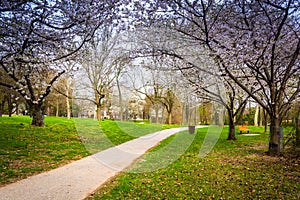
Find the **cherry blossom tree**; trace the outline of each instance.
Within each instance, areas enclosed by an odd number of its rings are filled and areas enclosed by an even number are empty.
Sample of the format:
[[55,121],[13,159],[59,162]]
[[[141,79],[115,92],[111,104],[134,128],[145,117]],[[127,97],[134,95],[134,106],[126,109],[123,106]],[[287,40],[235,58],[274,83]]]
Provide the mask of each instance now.
[[[223,32],[224,37],[215,37],[215,41],[226,41],[226,49],[216,42],[213,46],[217,49],[220,63],[223,65],[224,72],[265,109],[270,117],[270,129],[269,152],[272,155],[279,155],[281,151],[280,139],[281,137],[281,123],[290,107],[292,103],[300,93],[300,81],[299,77],[300,71],[299,61],[300,49],[300,41],[299,12],[300,10],[298,1],[289,1],[277,1],[275,4],[269,1],[239,2],[234,2],[225,6],[226,14],[225,22],[221,29]],[[235,10],[228,14],[230,8]],[[236,70],[240,71],[235,74]]]
[[[64,0],[52,1],[31,0],[27,1],[17,1],[3,0],[0,4],[0,65],[10,79],[14,83],[0,81],[0,85],[13,89],[19,93],[26,101],[30,108],[31,114],[33,118],[32,125],[39,126],[44,126],[42,107],[43,101],[51,91],[52,86],[64,72],[60,64],[65,60],[70,59],[77,54],[84,44],[91,39],[96,29],[100,26],[106,23],[112,23],[114,15],[115,9],[118,5],[118,1],[83,0],[77,1]],[[49,76],[45,77],[48,71],[56,72]]]
[[[170,33],[175,33],[188,38],[191,47],[200,46],[204,47],[211,52],[209,53],[220,66],[219,73],[230,78],[232,80],[253,99],[259,103],[268,114],[270,118],[270,128],[269,155],[279,155],[281,151],[280,139],[281,135],[281,122],[289,109],[291,104],[299,94],[300,90],[300,81],[299,77],[300,69],[299,65],[300,39],[300,21],[299,17],[300,8],[299,1],[294,0],[262,1],[258,0],[250,1],[242,0],[220,1],[199,1],[175,0],[167,1],[159,0],[155,2],[150,1],[134,2],[144,7],[143,13],[147,13],[146,17],[142,17],[141,12],[134,13],[142,19],[144,25],[155,27],[156,26],[169,30]],[[166,52],[172,52],[175,56],[173,49],[162,49]]]

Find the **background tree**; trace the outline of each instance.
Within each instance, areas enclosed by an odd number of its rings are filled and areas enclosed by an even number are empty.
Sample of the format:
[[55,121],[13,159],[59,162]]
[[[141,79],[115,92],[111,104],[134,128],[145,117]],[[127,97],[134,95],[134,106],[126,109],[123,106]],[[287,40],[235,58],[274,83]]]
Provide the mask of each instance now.
[[199,97],[205,101],[214,102],[218,103],[225,107],[228,117],[228,123],[229,127],[227,140],[236,140],[235,129],[236,122],[241,121],[242,115],[249,97],[244,91],[238,88],[240,87],[231,80],[225,77],[219,76],[212,71],[207,68],[204,72],[193,64],[189,63],[183,57],[176,53],[176,57],[180,57],[181,61],[187,62],[186,64],[177,66],[180,70],[187,81],[191,84],[194,89],[194,91]]
[[284,124],[284,128],[286,128],[285,135],[288,137],[284,139],[285,146],[287,144],[291,144],[298,148],[300,147],[300,103],[298,98],[297,100],[293,105],[291,109],[288,114],[289,118],[286,119]]
[[82,72],[83,76],[81,83],[86,88],[90,88],[93,94],[94,98],[84,97],[88,100],[94,103],[96,107],[96,112],[97,120],[101,120],[101,111],[103,104],[104,99],[109,97],[109,93],[111,93],[114,82],[117,74],[115,73],[116,61],[117,56],[115,51],[117,46],[118,39],[117,38],[118,36],[114,34],[113,26],[106,26],[101,28],[95,36],[85,47],[85,55],[82,61]]
[[72,112],[71,106],[73,97],[73,91],[75,83],[75,78],[74,80],[75,74],[78,70],[78,61],[79,59],[77,58],[73,60],[71,60],[65,61],[63,64],[64,69],[66,72],[61,78],[54,86],[54,90],[58,93],[64,96],[65,103],[65,107],[64,109],[66,113],[66,117],[69,119],[71,118]]
[[141,63],[142,67],[138,70],[139,69],[135,69],[136,74],[138,72],[139,79],[133,78],[132,79],[133,84],[132,84],[136,91],[145,96],[148,101],[150,101],[155,112],[155,122],[158,123],[159,119],[159,111],[163,108],[166,112],[167,116],[165,122],[168,124],[173,124],[172,119],[176,119],[172,115],[175,108],[179,106],[180,108],[180,99],[177,94],[180,87],[179,83],[180,78],[182,78],[179,73],[176,72],[164,65],[171,64],[163,60],[166,58],[153,57],[154,56],[145,58]]
[[[209,101],[218,103],[222,105],[226,108],[229,120],[229,125],[228,140],[236,140],[235,133],[235,119],[239,120],[242,115],[241,114],[249,97],[242,89],[238,89],[239,87],[236,83],[227,77],[220,75],[218,66],[205,48],[194,47],[190,47],[190,40],[184,36],[176,34],[165,33],[165,30],[151,28],[151,29],[144,28],[137,31],[137,37],[139,37],[139,41],[143,41],[143,45],[141,45],[142,53],[146,55],[154,52],[151,51],[155,51],[154,55],[158,58],[159,57],[163,58],[162,54],[170,58],[164,60],[164,65],[169,65],[169,67],[166,66],[165,69],[155,65],[152,66],[162,73],[161,70],[170,70],[179,71],[182,73],[183,77],[189,84],[187,87],[191,88],[191,91],[198,94],[199,98],[205,99]],[[147,38],[144,37],[145,33],[152,33],[150,38],[147,34]]]
[[4,111],[5,101],[5,97],[4,92],[5,94],[5,89],[8,89],[6,88],[0,87],[0,117],[2,117]]
[[295,123],[296,128],[296,132],[295,136],[296,134],[296,139],[295,146],[299,148],[300,146],[300,110],[299,101],[298,104],[296,108]]
[[160,97],[162,97],[163,93],[163,87],[161,83],[160,85],[160,81],[161,75],[159,75],[160,72],[156,70],[152,70],[145,66],[141,68],[139,67],[134,68],[133,73],[127,74],[128,75],[131,82],[131,86],[139,95],[144,96],[145,101],[148,103],[147,107],[149,107],[149,114],[152,121],[151,110],[154,110],[155,115],[154,118],[154,122],[159,124],[161,120],[159,118],[161,112],[163,115],[163,106],[160,101]]
[[199,105],[199,110],[200,120],[201,124],[207,125],[210,124],[210,118],[211,114],[212,110],[211,112],[211,107],[212,107],[210,102],[204,100],[203,102],[202,100],[200,107]]
[[[22,104],[22,99],[20,99],[20,95],[15,91],[13,89],[1,86],[0,87],[0,116],[6,112],[10,117],[13,113],[14,110],[15,114],[19,114],[19,110],[18,106],[21,102]],[[8,78],[10,77],[5,76],[5,72],[0,68],[0,80],[7,83],[12,83],[12,81]]]
[[[49,116],[54,116],[58,117],[60,116],[64,116],[66,112],[65,107],[66,109],[66,104],[65,99],[63,95],[55,91],[52,91],[47,97],[44,102],[43,104],[44,110],[43,108],[43,112]],[[57,82],[58,83],[61,79]],[[57,85],[56,83],[55,85]]]
[[123,117],[124,111],[124,107],[123,92],[123,88],[124,84],[122,84],[122,79],[126,73],[127,67],[131,62],[130,58],[128,56],[124,55],[118,55],[118,57],[115,61],[115,75],[116,85],[118,93],[118,100],[119,114],[119,118],[122,122],[124,119],[124,115]]

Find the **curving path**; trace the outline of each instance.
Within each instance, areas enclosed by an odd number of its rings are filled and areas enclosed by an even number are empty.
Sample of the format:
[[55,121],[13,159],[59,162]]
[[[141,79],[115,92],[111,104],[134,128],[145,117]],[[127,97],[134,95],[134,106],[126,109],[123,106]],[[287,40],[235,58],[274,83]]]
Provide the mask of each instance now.
[[[27,178],[0,188],[0,200],[43,200],[47,199],[60,200],[64,200],[68,199],[73,200],[85,198],[112,177],[129,166],[149,149],[155,146],[162,140],[176,133],[188,129],[186,128],[173,128],[146,135],[100,152],[71,163],[59,168]],[[196,127],[201,129],[201,126]]]

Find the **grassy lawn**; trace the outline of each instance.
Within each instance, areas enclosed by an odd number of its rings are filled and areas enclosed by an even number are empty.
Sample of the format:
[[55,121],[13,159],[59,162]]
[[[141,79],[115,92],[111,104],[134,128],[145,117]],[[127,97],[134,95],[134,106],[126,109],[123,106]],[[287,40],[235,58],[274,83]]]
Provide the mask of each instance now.
[[102,121],[99,128],[99,122],[91,119],[82,119],[68,120],[65,118],[45,117],[45,127],[34,127],[30,125],[31,121],[30,117],[0,117],[0,154],[1,158],[0,163],[0,186],[11,183],[29,176],[53,169],[84,157],[112,146],[117,145],[142,135],[162,129],[172,127],[148,124],[118,122],[110,121]]
[[[300,199],[300,159],[287,152],[284,157],[270,157],[265,155],[267,148],[268,134],[262,132],[263,128],[250,127],[250,133],[259,133],[259,136],[238,135],[238,140],[234,142],[226,140],[227,136],[227,129],[225,128],[218,142],[206,157],[200,158],[199,151],[206,135],[206,129],[199,129],[197,133],[193,135],[183,132],[170,137],[162,142],[139,160],[125,172],[121,173],[95,192],[91,199],[221,199]],[[145,123],[129,123],[113,121],[103,121],[99,122],[88,119],[80,119],[68,120],[64,118],[45,117],[45,127],[34,127],[30,125],[31,119],[27,117],[1,117],[0,122],[1,127],[0,132],[0,186],[58,167],[91,154],[149,133],[172,127]]]
[[82,144],[74,126],[74,123],[63,118],[56,118],[46,117],[45,119],[46,127],[34,127],[30,125],[31,121],[30,117],[0,117],[0,153],[1,157],[0,166],[0,184],[3,185],[19,180],[28,176],[52,169],[68,163],[73,160],[77,160],[90,154],[89,153]]
[[99,122],[94,120],[88,119],[74,119],[77,132],[86,148],[90,153],[95,153],[113,146],[115,146],[128,141],[144,135],[168,128],[179,127],[176,125],[167,125],[155,124],[140,122],[126,122],[105,120],[100,122],[100,130],[99,127]]
[[[222,133],[218,142],[207,156],[202,158],[199,157],[199,151],[206,134],[206,129],[199,129],[193,142],[184,154],[178,159],[166,167],[153,171],[148,172],[144,169],[151,169],[151,163],[157,160],[164,162],[165,158],[161,150],[169,146],[176,137],[180,138],[183,143],[193,137],[186,132],[181,133],[171,137],[164,141],[140,159],[129,169],[111,180],[92,195],[89,199],[300,199],[300,161],[299,156],[292,155],[287,152],[284,157],[270,157],[265,154],[267,148],[268,134],[262,132],[263,128],[250,127],[250,133],[260,133],[259,136],[238,135],[238,141],[226,141],[227,131],[226,127]],[[140,173],[133,173],[138,171],[140,168]]]

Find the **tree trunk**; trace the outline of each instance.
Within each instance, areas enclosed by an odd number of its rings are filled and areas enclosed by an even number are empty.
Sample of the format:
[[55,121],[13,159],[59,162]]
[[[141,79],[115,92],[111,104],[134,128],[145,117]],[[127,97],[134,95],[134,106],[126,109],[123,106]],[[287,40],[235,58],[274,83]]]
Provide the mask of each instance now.
[[59,115],[59,102],[57,98],[57,102],[55,103],[57,103],[56,108],[56,117],[60,116]]
[[269,147],[269,151],[268,153],[272,156],[276,156],[280,155],[282,147],[280,142],[281,140],[280,120],[280,119],[274,116],[270,116],[270,122],[271,120],[270,129]]
[[0,104],[0,117],[2,117],[4,111],[4,107],[5,101],[2,101]]
[[299,106],[296,114],[295,122],[296,130],[296,142],[295,146],[298,147],[300,147],[300,108]]
[[231,111],[227,111],[229,112],[229,127],[228,136],[227,140],[237,140],[235,134],[235,129],[234,116],[232,112]]
[[263,109],[264,117],[264,132],[266,133],[268,129],[268,114],[265,109],[264,111]]
[[120,109],[119,116],[120,119],[118,120],[123,121],[123,104],[122,93],[120,85],[119,80],[120,79],[116,78],[118,92],[119,98],[119,105]]
[[9,95],[7,99],[8,107],[8,114],[10,118],[12,115],[13,106],[12,103],[11,98]]
[[259,105],[257,104],[255,109],[254,122],[254,126],[258,126],[259,116]]
[[52,115],[50,106],[48,106],[47,109],[47,115],[50,116]]
[[172,117],[171,112],[169,112],[171,113],[167,112],[167,124],[170,124],[168,125],[172,124]]
[[69,120],[71,117],[71,112],[69,99],[67,96],[66,99],[67,109],[66,107],[67,111],[67,119]]
[[155,105],[155,123],[158,124],[159,122],[159,116],[158,115],[159,109],[158,105]]
[[165,113],[164,106],[162,109],[162,116],[160,122],[162,124],[164,123],[164,119],[165,115],[164,117]]
[[40,104],[35,104],[33,105],[32,105],[30,109],[32,117],[32,121],[31,125],[36,126],[40,126],[40,127],[44,126],[44,117],[41,106]]
[[185,116],[187,124],[189,124],[190,126],[191,121],[190,117],[189,102],[188,102],[185,107]]
[[16,115],[19,115],[19,106],[17,102],[16,105],[16,110],[15,111]]
[[243,124],[243,118],[246,106],[246,103],[244,103],[244,104],[240,110],[239,114],[236,116],[238,116],[236,120],[236,124],[241,125]]
[[69,82],[67,82],[66,97],[66,101],[67,109],[66,107],[67,117],[68,121],[71,117],[71,110],[70,106],[69,91],[70,87]]
[[99,121],[101,120],[101,106],[99,105],[97,105],[96,112],[98,122]]
[[263,110],[261,106],[259,104],[259,126],[262,127],[263,125]]

